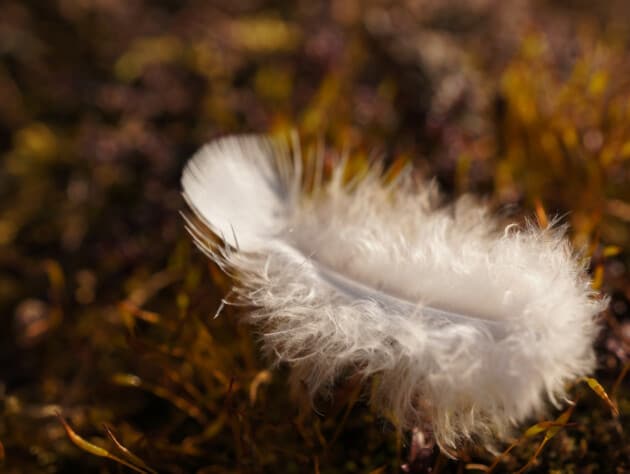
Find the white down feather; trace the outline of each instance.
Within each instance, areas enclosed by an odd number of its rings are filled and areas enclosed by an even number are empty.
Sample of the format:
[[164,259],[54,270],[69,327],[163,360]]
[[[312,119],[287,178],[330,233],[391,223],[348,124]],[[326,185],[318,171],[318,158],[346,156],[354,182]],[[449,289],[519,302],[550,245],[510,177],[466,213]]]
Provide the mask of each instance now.
[[219,242],[200,226],[189,223],[190,230],[201,249],[238,281],[237,296],[252,307],[248,318],[259,328],[266,350],[292,366],[292,383],[307,386],[313,396],[332,387],[340,378],[348,375],[378,376],[374,402],[381,411],[390,414],[404,428],[430,426],[439,445],[449,451],[470,440],[489,445],[508,436],[516,424],[541,412],[548,399],[555,403],[563,398],[566,383],[593,371],[595,360],[592,344],[598,330],[595,317],[607,303],[592,292],[589,278],[561,229],[509,226],[502,228],[483,206],[466,196],[447,206],[441,205],[434,186],[416,182],[408,176],[386,186],[377,168],[352,184],[343,183],[344,164],[337,165],[330,180],[322,185],[317,177],[314,192],[304,193],[301,159],[285,145],[260,136],[237,136],[220,139],[203,147],[186,166],[182,180],[184,196],[199,219],[223,241]]

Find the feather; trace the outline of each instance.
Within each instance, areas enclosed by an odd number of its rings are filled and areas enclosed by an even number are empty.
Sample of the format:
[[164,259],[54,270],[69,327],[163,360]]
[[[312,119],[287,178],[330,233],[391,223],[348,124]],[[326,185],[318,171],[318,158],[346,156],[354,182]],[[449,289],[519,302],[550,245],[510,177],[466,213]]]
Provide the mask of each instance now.
[[[344,377],[355,374],[379,379],[371,402],[405,429],[429,425],[439,445],[448,452],[471,440],[489,447],[510,435],[516,424],[543,411],[549,400],[557,405],[565,396],[565,384],[594,370],[593,341],[598,331],[596,316],[608,303],[592,290],[584,261],[570,246],[563,227],[504,226],[469,195],[461,197],[451,205],[443,205],[434,184],[418,183],[409,173],[386,183],[378,166],[350,184],[344,180],[344,164],[336,165],[328,182],[322,183],[321,158],[313,168],[304,170],[297,146],[259,136],[232,136],[207,144],[192,158],[182,175],[184,197],[203,226],[188,220],[188,227],[199,247],[237,282],[236,297],[253,308],[247,317],[260,332],[264,348],[279,361],[290,363],[292,384],[306,385],[313,397],[326,392]],[[306,182],[313,183],[311,192],[305,192]]]

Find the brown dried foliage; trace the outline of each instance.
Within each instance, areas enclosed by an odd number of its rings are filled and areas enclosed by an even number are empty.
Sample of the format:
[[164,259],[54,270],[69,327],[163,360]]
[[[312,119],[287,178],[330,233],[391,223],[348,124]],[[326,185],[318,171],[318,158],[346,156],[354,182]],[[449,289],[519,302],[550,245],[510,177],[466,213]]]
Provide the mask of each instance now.
[[[623,429],[630,414],[630,340],[628,254],[630,239],[630,116],[628,7],[625,2],[411,1],[354,0],[278,2],[67,0],[45,2],[8,0],[0,5],[0,304],[4,331],[0,331],[0,463],[6,472],[201,472],[395,472],[433,465],[433,472],[517,472],[622,472],[630,470],[628,441]],[[373,152],[395,167],[411,160],[421,174],[436,176],[447,193],[475,192],[486,196],[500,212],[536,215],[540,221],[559,213],[571,225],[573,242],[592,256],[594,283],[613,297],[597,347],[601,366],[595,378],[576,385],[571,392],[577,402],[566,411],[534,424],[499,457],[470,448],[452,462],[434,451],[432,459],[415,459],[423,448],[411,445],[371,410],[353,380],[339,387],[333,401],[321,399],[316,407],[287,395],[286,368],[271,368],[259,354],[255,336],[238,319],[246,309],[227,305],[213,317],[232,284],[191,245],[180,217],[179,173],[187,157],[202,143],[220,134],[242,131],[281,131],[296,127],[308,148],[326,142],[331,148],[352,150],[353,173],[360,173]]]

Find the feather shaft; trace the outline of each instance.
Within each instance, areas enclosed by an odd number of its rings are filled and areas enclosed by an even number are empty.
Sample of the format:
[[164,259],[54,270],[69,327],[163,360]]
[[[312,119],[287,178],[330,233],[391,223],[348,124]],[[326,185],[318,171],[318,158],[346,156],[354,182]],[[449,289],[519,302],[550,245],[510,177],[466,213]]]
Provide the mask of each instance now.
[[487,331],[493,335],[496,340],[506,337],[508,333],[505,322],[489,320],[470,316],[410,301],[390,294],[375,288],[368,286],[335,271],[316,261],[312,260],[322,278],[326,281],[335,289],[342,292],[351,298],[359,300],[370,300],[378,303],[386,311],[390,310],[410,315],[410,317],[422,317],[437,325],[446,323],[455,324],[466,324],[483,331]]

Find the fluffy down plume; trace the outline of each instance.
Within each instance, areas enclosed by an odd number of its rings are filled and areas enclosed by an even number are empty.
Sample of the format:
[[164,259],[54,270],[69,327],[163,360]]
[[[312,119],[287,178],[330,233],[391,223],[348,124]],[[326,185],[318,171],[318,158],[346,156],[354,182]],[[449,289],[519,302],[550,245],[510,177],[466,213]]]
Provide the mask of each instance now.
[[344,181],[344,162],[338,164],[325,184],[321,178],[322,160],[304,173],[297,147],[259,136],[239,136],[220,139],[203,147],[189,162],[182,177],[184,196],[203,226],[189,221],[189,228],[199,247],[238,282],[234,291],[240,301],[252,306],[248,318],[260,331],[264,347],[280,361],[292,365],[292,384],[306,385],[314,397],[349,375],[378,376],[372,402],[405,428],[430,426],[439,445],[448,452],[471,440],[488,446],[508,436],[516,424],[541,412],[548,399],[557,404],[564,396],[565,384],[594,370],[595,358],[592,344],[598,330],[596,316],[606,304],[594,294],[582,260],[574,253],[561,228],[503,226],[469,195],[450,205],[442,205],[433,185],[419,183],[407,173],[386,184],[378,167],[350,183]]

